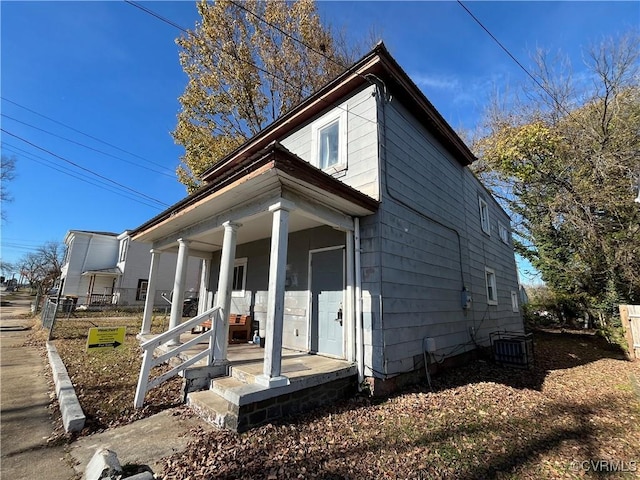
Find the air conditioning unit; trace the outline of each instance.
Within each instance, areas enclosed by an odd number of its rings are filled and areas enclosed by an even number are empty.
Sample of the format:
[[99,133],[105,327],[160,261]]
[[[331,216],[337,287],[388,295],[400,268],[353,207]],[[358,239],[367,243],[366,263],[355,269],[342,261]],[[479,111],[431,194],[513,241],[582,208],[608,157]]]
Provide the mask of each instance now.
[[533,339],[532,334],[526,334],[506,332],[492,332],[490,337],[494,361],[499,364],[520,368],[528,369],[532,367],[534,358],[533,349]]

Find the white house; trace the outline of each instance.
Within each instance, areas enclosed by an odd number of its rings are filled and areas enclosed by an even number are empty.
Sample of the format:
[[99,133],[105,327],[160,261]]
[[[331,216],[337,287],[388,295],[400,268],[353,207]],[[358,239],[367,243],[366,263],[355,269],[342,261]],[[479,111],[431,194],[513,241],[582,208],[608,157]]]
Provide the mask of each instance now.
[[[66,250],[61,271],[61,296],[77,297],[78,305],[94,306],[99,305],[143,306],[146,301],[150,258],[151,260],[150,245],[142,242],[131,241],[127,230],[121,234],[78,230],[70,230],[64,240]],[[169,301],[163,299],[162,294],[170,299],[174,283],[176,263],[176,254],[167,254],[158,267],[158,282],[153,303],[157,306],[167,306]],[[184,294],[196,296],[199,284],[200,266],[196,261],[188,266]]]
[[[259,388],[288,388],[289,382],[281,367],[282,348],[344,360],[356,366],[359,379],[369,383],[374,393],[384,394],[425,372],[425,358],[437,365],[464,361],[480,346],[489,346],[490,334],[500,331],[524,332],[518,301],[518,282],[508,216],[468,168],[475,156],[380,43],[347,71],[203,173],[203,187],[131,232],[132,240],[149,242],[158,256],[178,248],[179,260],[194,257],[204,260],[202,296],[209,299],[200,312],[215,304],[222,309],[221,322],[227,323],[228,313],[250,314],[259,324],[260,336],[265,339],[263,374],[254,379]],[[218,328],[212,365],[227,362],[227,328]],[[147,333],[149,314],[145,314],[142,334]]]

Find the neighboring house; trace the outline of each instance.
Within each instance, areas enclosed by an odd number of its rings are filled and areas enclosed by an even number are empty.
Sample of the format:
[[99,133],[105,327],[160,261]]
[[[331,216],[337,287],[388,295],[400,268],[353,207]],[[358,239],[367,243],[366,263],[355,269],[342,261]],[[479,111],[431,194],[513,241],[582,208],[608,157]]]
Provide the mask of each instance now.
[[[77,297],[78,305],[96,306],[100,305],[143,306],[146,300],[151,254],[149,245],[141,242],[132,242],[127,231],[121,234],[76,230],[69,230],[64,241],[66,250],[61,273],[62,296]],[[162,294],[170,297],[174,284],[176,261],[176,254],[168,254],[158,268],[158,287],[155,293],[154,306],[167,306],[168,302],[162,298]],[[199,285],[200,265],[194,261],[188,268],[187,281],[184,286],[187,294],[195,294]]]
[[[264,372],[255,382],[269,389],[289,384],[280,368],[282,347],[356,363],[360,379],[368,381],[374,393],[387,393],[405,381],[424,375],[425,349],[434,363],[463,360],[479,346],[488,346],[492,331],[524,332],[518,301],[518,283],[508,217],[468,167],[476,158],[386,50],[381,43],[354,66],[202,174],[203,187],[130,233],[133,240],[149,242],[157,253],[179,249],[178,260],[196,257],[204,260],[201,312],[214,304],[222,307],[224,321],[229,313],[251,314],[264,341]],[[225,337],[216,343],[213,364],[227,362]],[[227,335],[226,327],[215,334]]]

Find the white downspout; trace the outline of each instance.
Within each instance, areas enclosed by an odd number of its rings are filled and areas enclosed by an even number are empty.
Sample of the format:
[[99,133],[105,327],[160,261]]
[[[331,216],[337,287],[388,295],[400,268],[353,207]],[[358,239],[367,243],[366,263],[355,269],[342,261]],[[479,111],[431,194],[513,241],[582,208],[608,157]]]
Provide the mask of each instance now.
[[355,262],[355,313],[356,335],[356,356],[358,375],[358,385],[361,385],[364,380],[364,342],[362,316],[363,312],[361,278],[361,255],[360,232],[359,218],[357,216],[354,220]]

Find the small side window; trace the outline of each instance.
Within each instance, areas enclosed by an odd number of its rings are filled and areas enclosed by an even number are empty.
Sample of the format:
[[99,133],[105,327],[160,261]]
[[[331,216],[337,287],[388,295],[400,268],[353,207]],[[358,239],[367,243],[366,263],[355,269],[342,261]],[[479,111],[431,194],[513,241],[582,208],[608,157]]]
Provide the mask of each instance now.
[[518,292],[515,291],[511,291],[511,295],[512,309],[513,312],[519,312]]
[[479,211],[482,231],[490,236],[490,226],[488,206],[486,202],[481,198],[479,198]]
[[487,305],[498,305],[496,282],[496,278],[494,270],[489,268],[485,268],[486,286]]

